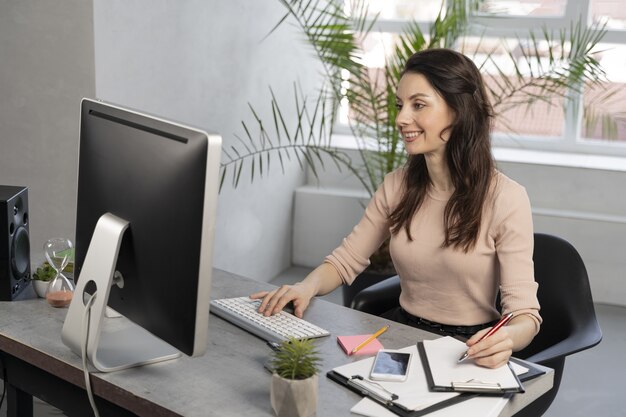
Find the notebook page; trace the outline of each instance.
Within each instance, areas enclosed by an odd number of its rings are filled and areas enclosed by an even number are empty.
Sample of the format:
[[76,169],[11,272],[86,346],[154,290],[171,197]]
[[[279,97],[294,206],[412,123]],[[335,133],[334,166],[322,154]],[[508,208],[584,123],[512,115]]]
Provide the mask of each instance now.
[[459,356],[460,358],[467,349],[465,343],[451,337],[444,337],[434,340],[424,340],[423,345],[426,353],[433,378],[434,384],[437,386],[452,387],[452,382],[460,383],[471,381],[479,381],[486,384],[492,384],[499,383],[503,389],[515,388],[519,386],[514,374],[507,365],[494,369],[487,368],[476,365],[473,361],[467,360],[461,363],[457,363]]

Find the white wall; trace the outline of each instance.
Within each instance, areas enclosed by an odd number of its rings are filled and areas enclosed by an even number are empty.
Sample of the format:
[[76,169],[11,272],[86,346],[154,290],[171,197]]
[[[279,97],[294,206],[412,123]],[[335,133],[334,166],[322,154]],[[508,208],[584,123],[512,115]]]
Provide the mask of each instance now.
[[[626,159],[622,164],[623,169],[586,168],[514,161],[509,158],[498,162],[499,169],[526,187],[531,201],[535,231],[557,235],[567,240],[577,248],[587,268],[595,302],[599,302],[626,306],[626,200],[626,195],[623,191],[626,180]],[[326,254],[335,248],[361,217],[363,210],[364,193],[350,175],[329,170],[321,175],[319,183],[311,177],[310,184],[296,189],[296,203],[293,263],[299,266],[313,267],[318,265]],[[616,160],[612,160],[610,165],[616,166]],[[359,156],[353,153],[353,159]]]
[[[51,236],[74,236],[79,108],[81,97],[95,97],[200,127],[221,134],[226,146],[235,142],[235,134],[243,136],[241,119],[253,124],[248,102],[263,116],[269,116],[269,89],[271,85],[290,117],[293,83],[299,80],[305,93],[316,90],[320,68],[304,45],[302,36],[293,25],[285,24],[267,39],[263,39],[285,13],[279,1],[211,0],[68,0],[61,2],[38,0],[0,1],[0,184],[28,186],[31,208],[31,242],[34,264],[42,262],[42,243]],[[277,160],[269,177],[257,178],[251,186],[246,173],[238,190],[226,185],[219,198],[214,265],[225,270],[267,281],[291,265],[293,191],[305,178],[294,161],[282,175]]]
[[[240,121],[253,122],[248,101],[263,115],[268,115],[270,85],[280,100],[290,104],[293,82],[300,80],[305,91],[314,90],[320,70],[311,59],[311,53],[303,47],[302,38],[292,25],[286,24],[268,38],[262,40],[285,13],[278,1],[207,0],[94,0],[96,95],[100,99],[135,108],[213,131],[223,135],[225,147],[235,143],[235,134],[245,136]],[[303,182],[304,176],[296,164],[288,164],[286,175],[281,174],[277,159],[270,178],[256,178],[251,186],[246,173],[240,187],[235,190],[227,183],[219,198],[214,264],[220,268],[260,280],[268,280],[290,266],[291,258],[292,191]]]
[[626,180],[626,171],[568,167],[529,163],[511,162],[500,162],[499,166],[505,173],[525,186],[531,199],[535,231],[557,235],[567,240],[574,245],[581,255],[588,271],[594,301],[626,306],[626,215],[626,195],[623,191]]
[[62,236],[73,239],[74,235],[79,110],[80,98],[94,95],[94,68],[92,6],[91,1],[73,0],[54,2],[46,0],[0,0],[0,184],[25,186],[29,189],[30,235],[32,257],[31,263],[36,265],[43,261],[43,243],[50,237]]

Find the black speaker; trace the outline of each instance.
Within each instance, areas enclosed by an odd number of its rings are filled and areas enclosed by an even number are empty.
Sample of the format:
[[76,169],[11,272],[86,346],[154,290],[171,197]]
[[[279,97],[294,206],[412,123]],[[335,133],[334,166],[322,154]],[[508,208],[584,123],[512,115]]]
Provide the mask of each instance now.
[[31,271],[30,260],[29,220],[28,203],[28,189],[24,187],[0,185],[0,301],[10,301],[16,298],[29,284]]

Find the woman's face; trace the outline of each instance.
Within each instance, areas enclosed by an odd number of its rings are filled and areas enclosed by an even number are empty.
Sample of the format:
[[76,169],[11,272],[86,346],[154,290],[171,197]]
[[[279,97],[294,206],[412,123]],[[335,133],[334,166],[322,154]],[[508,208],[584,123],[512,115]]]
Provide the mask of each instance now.
[[451,125],[454,119],[454,113],[443,99],[422,74],[414,73],[405,73],[399,83],[396,97],[398,112],[396,123],[404,141],[408,155],[423,154],[435,154],[443,157],[447,141],[449,137],[449,130],[443,131]]

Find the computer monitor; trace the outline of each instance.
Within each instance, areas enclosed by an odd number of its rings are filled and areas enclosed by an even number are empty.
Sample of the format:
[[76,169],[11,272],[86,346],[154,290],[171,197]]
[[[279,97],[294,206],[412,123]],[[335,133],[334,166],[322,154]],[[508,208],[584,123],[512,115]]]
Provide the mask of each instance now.
[[[219,136],[100,101],[84,99],[81,104],[75,256],[76,289],[63,327],[62,340],[79,356],[86,340],[86,352],[94,367],[102,371],[112,371],[177,357],[182,352],[191,356],[201,355],[206,349],[207,342],[214,229],[217,197],[221,141]],[[110,318],[104,313],[107,304],[124,318]],[[93,306],[87,311],[86,302],[94,292]],[[89,314],[89,328],[83,328],[83,317]]]

